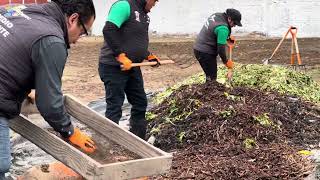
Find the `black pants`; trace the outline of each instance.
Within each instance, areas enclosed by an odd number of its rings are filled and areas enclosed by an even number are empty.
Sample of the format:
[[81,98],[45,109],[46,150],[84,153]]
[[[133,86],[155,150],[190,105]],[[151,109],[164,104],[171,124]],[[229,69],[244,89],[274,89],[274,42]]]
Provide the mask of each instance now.
[[206,81],[216,80],[217,78],[217,54],[209,54],[201,52],[197,50],[194,50],[194,54],[196,58],[199,62],[206,76]]
[[144,90],[144,86],[143,79],[141,71],[139,67],[135,67],[128,71],[121,71],[120,66],[115,66],[99,63],[99,74],[101,79],[104,83],[106,95],[106,109],[105,116],[109,119],[118,124],[120,119],[122,115],[122,106],[126,95],[129,103],[132,105],[130,121],[130,131],[138,136],[143,139],[145,138],[146,130],[147,123],[146,122],[145,116],[147,105],[147,99],[146,94]]

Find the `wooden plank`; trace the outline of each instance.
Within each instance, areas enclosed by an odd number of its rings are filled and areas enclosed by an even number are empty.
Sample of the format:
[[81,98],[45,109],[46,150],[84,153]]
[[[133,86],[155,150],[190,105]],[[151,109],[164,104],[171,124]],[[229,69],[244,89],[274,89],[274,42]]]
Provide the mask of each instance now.
[[9,121],[10,128],[24,137],[51,155],[55,158],[74,170],[83,176],[88,179],[92,179],[97,176],[101,176],[99,175],[97,167],[101,165],[79,150],[70,145],[58,137],[39,127],[30,122],[25,116],[21,115]]
[[170,170],[171,165],[172,161],[172,156],[161,156],[163,157],[159,157],[143,159],[129,161],[116,163],[111,164],[102,166],[100,171],[104,174],[97,179],[106,180],[119,180],[137,178],[145,176],[150,176],[158,174],[162,174]]
[[100,133],[107,138],[115,142],[129,150],[139,155],[144,158],[147,158],[161,156],[167,156],[167,153],[153,146],[141,139],[136,136],[130,132],[122,129],[119,125],[115,123],[103,116],[94,111],[77,100],[73,97],[69,95],[65,95],[65,105],[67,112],[78,120]]

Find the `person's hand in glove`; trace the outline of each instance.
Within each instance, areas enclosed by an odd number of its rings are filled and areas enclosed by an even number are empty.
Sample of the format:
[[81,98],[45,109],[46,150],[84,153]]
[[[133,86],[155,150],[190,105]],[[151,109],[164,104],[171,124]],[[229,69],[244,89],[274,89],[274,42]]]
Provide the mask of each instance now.
[[153,67],[157,67],[161,65],[160,63],[160,59],[155,55],[154,54],[150,54],[147,58],[148,61],[151,62],[157,62],[157,64],[151,66]]
[[122,64],[121,67],[123,71],[126,71],[131,69],[132,67],[132,61],[127,57],[125,53],[121,53],[116,59],[118,59],[116,60]]
[[227,42],[229,46],[233,46],[235,44],[235,40],[234,36],[230,36],[227,40]]
[[96,149],[95,144],[91,139],[91,138],[82,132],[77,128],[75,128],[74,131],[74,133],[70,136],[68,140],[74,145],[77,146],[83,150],[84,152],[89,153],[93,153]]
[[225,64],[228,69],[233,69],[234,65],[233,61],[230,59],[229,59],[226,64]]
[[232,69],[228,69],[227,75],[226,76],[229,82],[233,81],[232,80],[233,74],[233,70]]

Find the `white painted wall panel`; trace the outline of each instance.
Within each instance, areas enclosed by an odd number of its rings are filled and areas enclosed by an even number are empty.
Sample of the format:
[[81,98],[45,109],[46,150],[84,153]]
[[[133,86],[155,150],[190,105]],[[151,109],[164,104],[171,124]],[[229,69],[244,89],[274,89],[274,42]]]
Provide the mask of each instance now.
[[93,0],[95,6],[96,14],[96,19],[93,25],[92,32],[92,34],[97,35],[102,35],[102,30],[104,26],[108,12],[111,6],[116,0]]
[[[278,37],[283,35],[290,25],[298,27],[298,33],[299,37],[320,37],[320,18],[319,14],[320,10],[320,0],[223,0],[225,1],[217,0],[159,0],[157,5],[150,14],[151,19],[150,32],[155,32],[159,34],[197,34],[200,30],[207,17],[211,15],[214,12],[220,12],[225,11],[226,8],[235,8],[241,11],[243,17],[242,24],[245,25],[241,28],[234,28],[235,33],[246,33],[257,32],[265,34],[272,37]],[[115,0],[94,0],[97,11],[97,18],[93,28],[93,34],[97,35],[101,35],[107,14],[110,7]]]

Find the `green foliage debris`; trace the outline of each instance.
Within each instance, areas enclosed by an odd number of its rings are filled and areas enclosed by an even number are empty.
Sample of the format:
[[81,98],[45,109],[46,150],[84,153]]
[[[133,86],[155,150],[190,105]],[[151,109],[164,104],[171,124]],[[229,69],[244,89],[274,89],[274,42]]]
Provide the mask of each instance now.
[[280,129],[280,126],[274,123],[270,118],[268,113],[263,113],[265,114],[262,114],[258,116],[253,116],[254,121],[258,122],[258,123],[264,127],[271,127],[275,128]]
[[203,73],[201,73],[191,76],[185,80],[180,83],[177,84],[173,86],[168,88],[164,91],[159,93],[153,98],[153,102],[156,104],[160,104],[163,100],[170,96],[173,92],[181,87],[181,86],[186,85],[197,84],[201,84],[205,82],[205,77]]
[[151,112],[146,112],[146,120],[148,121],[152,121],[155,117],[156,119],[157,115]]
[[169,108],[169,113],[167,117],[166,116],[166,121],[169,122],[173,123],[177,121],[183,120],[187,118],[196,110],[201,106],[202,106],[202,104],[199,100],[195,99],[187,99],[188,102],[189,100],[189,105],[185,107],[182,108],[178,105],[177,105],[175,100],[171,100],[169,103],[170,107]]
[[258,116],[253,116],[253,119],[261,125],[265,127],[269,127],[273,125],[273,123],[270,119],[268,115],[268,113],[263,113],[265,114],[262,114]]
[[180,132],[178,135],[178,140],[181,144],[182,142],[185,137],[186,133],[183,131],[184,132]]
[[156,134],[160,132],[160,128],[158,127],[154,127],[156,128],[152,128],[150,132],[152,134]]
[[229,108],[223,111],[219,112],[219,115],[224,118],[228,118],[234,116],[236,113],[235,109],[231,106]]
[[[291,69],[285,67],[268,65],[256,64],[250,64],[246,65],[242,64],[236,64],[233,77],[232,82],[234,86],[241,86],[255,88],[262,90],[269,91],[276,91],[280,93],[289,95],[298,96],[305,100],[320,104],[320,85],[316,82],[309,76],[301,72],[298,72]],[[203,73],[199,73],[188,78],[184,81],[160,93],[154,98],[154,102],[157,104],[161,103],[164,99],[168,97],[177,89],[183,85],[196,84],[205,83],[205,77]],[[227,70],[224,66],[220,66],[218,72],[218,77],[217,81],[221,83],[226,83],[226,76]]]
[[[285,94],[302,97],[304,99],[316,103],[320,103],[320,85],[315,82],[311,77],[303,73],[295,71],[291,69],[284,67],[267,65],[251,64],[246,65],[240,64],[236,64],[234,70],[234,74],[232,82],[234,86],[242,86],[246,87],[257,88],[261,90],[270,91],[276,91],[282,94]],[[198,84],[205,82],[205,77],[203,73],[199,73],[188,78],[184,81],[160,93],[154,98],[154,102],[157,104],[161,103],[164,99],[168,97],[177,89],[183,85]],[[218,82],[226,84],[226,77],[227,69],[223,66],[219,66],[218,75]],[[237,97],[234,97],[237,101]],[[232,99],[233,97],[229,97]]]
[[246,150],[247,149],[251,149],[256,147],[257,145],[256,141],[254,139],[250,138],[246,138],[243,142],[243,144]]
[[[233,84],[235,86],[242,86],[246,87],[257,88],[261,90],[270,91],[276,91],[282,94],[284,94],[302,97],[305,100],[310,101],[316,103],[320,103],[320,85],[316,82],[309,76],[301,72],[296,71],[285,67],[267,65],[251,64],[247,65],[237,64],[234,69]],[[225,75],[227,72],[226,68],[220,66],[218,73],[218,78],[220,82],[225,81]]]
[[239,96],[232,95],[226,92],[224,92],[224,95],[228,98],[226,99],[234,101],[239,101],[243,99],[241,98],[243,97]]

